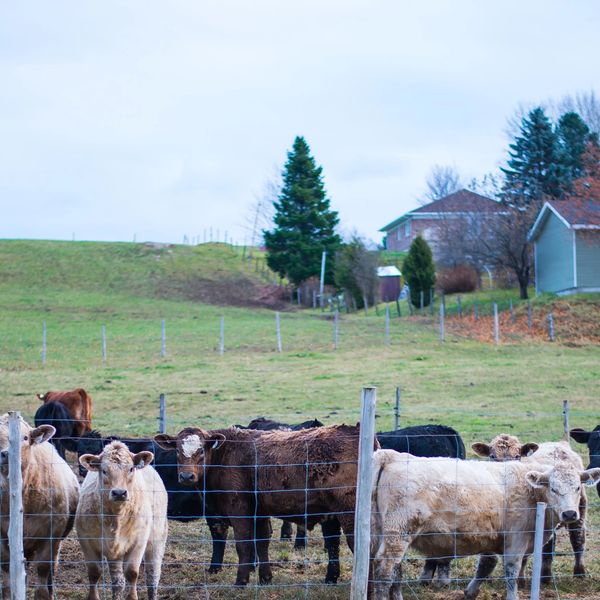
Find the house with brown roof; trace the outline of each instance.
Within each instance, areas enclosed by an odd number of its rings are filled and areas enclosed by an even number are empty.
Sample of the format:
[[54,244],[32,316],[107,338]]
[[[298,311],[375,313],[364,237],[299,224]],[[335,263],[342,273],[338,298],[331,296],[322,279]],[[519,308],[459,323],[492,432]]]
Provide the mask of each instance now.
[[528,237],[534,244],[536,293],[543,292],[553,292],[561,295],[566,294],[589,292],[600,292],[600,200],[589,199],[585,200],[571,200],[549,201],[544,204],[529,233]]
[[444,220],[466,218],[471,217],[475,214],[493,215],[501,210],[499,204],[494,200],[466,189],[462,189],[456,192],[406,213],[379,230],[385,233],[384,242],[385,248],[389,250],[408,251],[412,242],[417,235],[421,235],[431,246],[434,254],[440,225]]

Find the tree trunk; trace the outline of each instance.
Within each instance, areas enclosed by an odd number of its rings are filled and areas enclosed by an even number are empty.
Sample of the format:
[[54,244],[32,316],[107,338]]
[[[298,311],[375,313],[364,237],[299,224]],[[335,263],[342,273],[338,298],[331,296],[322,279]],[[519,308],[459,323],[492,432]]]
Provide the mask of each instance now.
[[526,273],[520,271],[516,273],[518,278],[520,295],[520,299],[524,300],[528,300],[528,289],[529,279],[528,272]]

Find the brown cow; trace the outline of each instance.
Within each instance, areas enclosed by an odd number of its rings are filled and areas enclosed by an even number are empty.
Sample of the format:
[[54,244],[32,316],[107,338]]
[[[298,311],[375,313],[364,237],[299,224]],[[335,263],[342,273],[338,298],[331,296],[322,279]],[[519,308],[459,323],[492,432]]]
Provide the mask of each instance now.
[[[175,438],[165,434],[154,436],[157,443],[167,449],[177,449],[179,477],[182,482],[203,485],[211,502],[219,506],[220,514],[230,519],[234,531],[239,562],[236,585],[247,585],[254,560],[255,543],[259,562],[259,581],[266,584],[273,579],[268,556],[270,537],[269,517],[276,517],[304,525],[310,529],[327,518],[334,517],[338,519],[346,535],[349,546],[353,549],[355,498],[359,433],[359,426],[338,425],[297,431],[283,431],[261,432],[231,428],[208,431],[193,427],[184,428]],[[339,575],[339,561],[330,559],[327,577],[329,581],[335,581]]]
[[77,388],[70,391],[49,391],[44,394],[37,394],[38,398],[44,403],[53,402],[59,402],[68,408],[74,420],[73,437],[78,438],[82,436],[84,432],[88,432],[92,430],[92,397],[82,388]]
[[[38,579],[35,592],[35,599],[45,600],[52,597],[52,578],[57,565],[60,545],[72,528],[79,495],[79,485],[76,477],[70,467],[58,454],[54,446],[47,442],[54,434],[55,428],[48,424],[33,428],[21,418],[20,426],[22,439],[21,448],[23,488],[23,536],[24,554],[27,561],[35,561]],[[1,564],[3,575],[3,598],[11,597],[9,579],[10,552],[7,538],[10,518],[8,483],[8,414],[0,416],[0,520]]]

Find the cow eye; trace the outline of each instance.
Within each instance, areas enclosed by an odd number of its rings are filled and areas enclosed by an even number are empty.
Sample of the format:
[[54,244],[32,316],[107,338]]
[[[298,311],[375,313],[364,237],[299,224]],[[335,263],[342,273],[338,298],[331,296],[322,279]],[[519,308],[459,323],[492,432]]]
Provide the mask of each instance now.
[[135,466],[131,466],[129,470],[130,473],[133,473],[135,469]]
[[26,441],[28,440],[28,436],[27,435],[23,437],[23,440]]
[[553,493],[558,495],[559,494],[561,493],[556,489],[555,488],[551,488],[551,490]]
[[102,474],[106,476],[107,474],[107,470],[104,468],[102,468]]

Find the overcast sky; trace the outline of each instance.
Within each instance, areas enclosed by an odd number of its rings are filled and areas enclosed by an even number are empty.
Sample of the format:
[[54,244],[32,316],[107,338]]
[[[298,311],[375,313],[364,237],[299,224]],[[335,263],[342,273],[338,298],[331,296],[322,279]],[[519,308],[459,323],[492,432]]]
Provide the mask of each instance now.
[[496,169],[506,156],[505,122],[520,102],[537,102],[581,91],[600,90],[600,4],[592,0],[425,1],[279,0],[105,0],[101,2],[21,0],[0,6],[0,237],[94,240],[181,242],[184,236],[202,238],[211,228],[244,243],[250,206],[276,168],[280,169],[296,135],[304,135],[324,173],[326,188],[345,232],[354,229],[379,242],[378,229],[418,204],[428,171],[434,163],[454,165],[467,179]]

